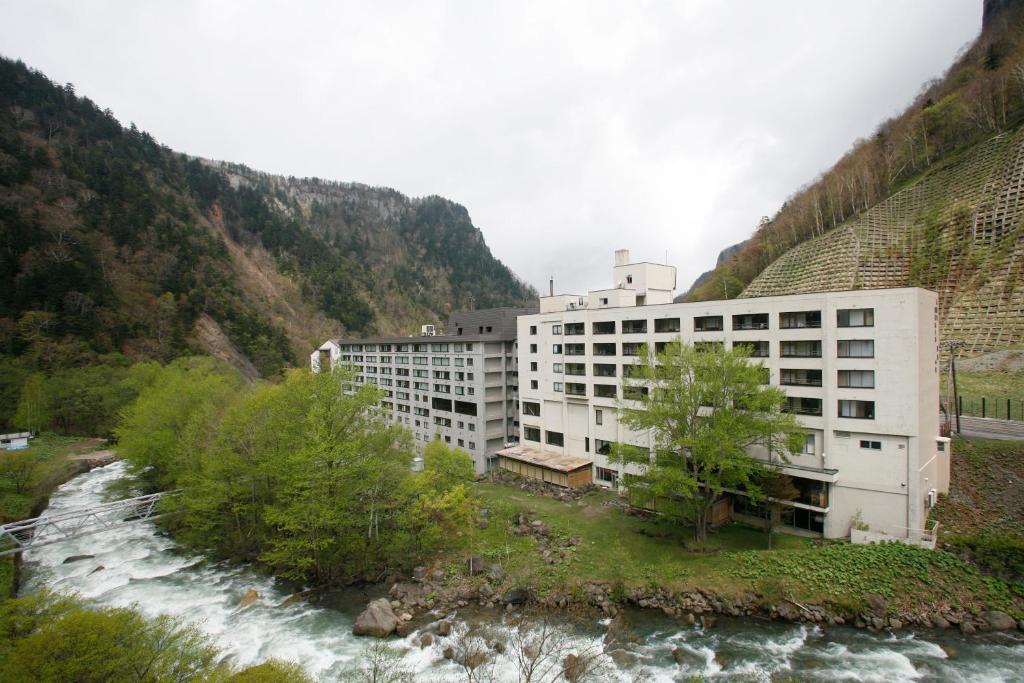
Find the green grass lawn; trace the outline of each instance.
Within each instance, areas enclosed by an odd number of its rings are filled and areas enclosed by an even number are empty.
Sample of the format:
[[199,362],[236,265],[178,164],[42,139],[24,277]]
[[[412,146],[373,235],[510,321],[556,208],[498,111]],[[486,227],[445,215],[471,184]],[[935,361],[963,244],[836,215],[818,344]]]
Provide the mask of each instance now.
[[[627,591],[635,587],[660,586],[678,591],[704,588],[728,597],[753,592],[774,604],[785,598],[811,603],[831,602],[854,610],[863,604],[864,593],[876,592],[888,596],[892,605],[928,608],[950,602],[966,606],[996,606],[1020,614],[1023,594],[998,581],[980,576],[977,571],[950,554],[895,544],[857,546],[841,543],[815,544],[804,537],[775,533],[773,550],[767,550],[767,537],[764,531],[734,523],[710,535],[706,545],[718,552],[692,552],[688,547],[693,530],[660,519],[635,517],[606,504],[615,494],[605,491],[590,492],[580,502],[564,502],[500,484],[482,483],[476,485],[483,506],[490,510],[489,527],[474,531],[471,552],[503,565],[513,581],[542,593],[555,589],[568,591],[587,581],[609,582]],[[535,538],[513,534],[513,517],[520,512],[544,521],[552,537],[565,539],[577,535],[581,541],[564,561],[551,565],[543,561]]]
[[[618,508],[605,504],[616,496],[608,491],[591,491],[579,502],[564,502],[500,484],[481,483],[477,485],[484,506],[491,511],[489,528],[476,532],[476,552],[493,561],[501,561],[510,573],[543,589],[588,580],[614,581],[629,586],[656,583],[685,585],[707,585],[710,581],[733,582],[720,570],[729,563],[728,554],[732,551],[766,549],[768,540],[764,531],[737,524],[730,525],[709,536],[706,547],[717,552],[690,552],[686,545],[692,541],[692,529],[667,522],[660,518],[642,518],[628,515]],[[538,552],[533,538],[515,536],[511,521],[520,511],[544,521],[552,537],[566,539],[577,535],[581,541],[571,553],[571,559],[554,565],[545,563]],[[812,547],[809,539],[776,533],[774,539],[775,548],[791,550]]]
[[[1024,399],[1024,372],[1006,372],[1000,371],[968,372],[958,371],[957,376],[958,391],[963,400],[963,414],[981,416],[981,398],[986,397],[986,416],[1006,419],[1006,400],[1011,399],[1012,418],[1016,420],[1024,420],[1024,408],[1021,403]],[[941,399],[946,400],[946,376],[942,377]]]

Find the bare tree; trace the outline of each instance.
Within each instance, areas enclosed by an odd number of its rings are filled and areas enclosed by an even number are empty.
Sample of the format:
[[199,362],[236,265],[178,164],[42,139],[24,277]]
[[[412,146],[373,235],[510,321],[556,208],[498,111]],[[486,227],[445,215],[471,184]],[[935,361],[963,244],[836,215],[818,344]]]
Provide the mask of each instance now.
[[401,662],[401,654],[382,640],[376,640],[363,649],[361,665],[356,669],[344,673],[341,678],[346,683],[414,683],[414,672]]

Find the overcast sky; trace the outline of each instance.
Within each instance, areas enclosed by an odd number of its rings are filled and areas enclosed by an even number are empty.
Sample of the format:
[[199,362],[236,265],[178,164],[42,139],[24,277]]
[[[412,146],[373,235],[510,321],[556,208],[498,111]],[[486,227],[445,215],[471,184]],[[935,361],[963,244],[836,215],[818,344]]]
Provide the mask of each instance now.
[[95,1],[0,0],[0,53],[22,59],[60,83],[73,82],[78,91],[180,152],[238,162],[269,172],[389,186],[413,196],[439,194],[465,205],[495,254],[539,290],[553,274],[559,291],[579,292],[609,285],[613,249],[630,248],[636,260],[668,261],[678,267],[680,291],[714,262],[719,250],[748,236],[762,215],[772,215],[785,198],[837,160],[857,140],[906,106],[926,80],[939,76],[980,29],[982,0],[743,2],[413,2]]

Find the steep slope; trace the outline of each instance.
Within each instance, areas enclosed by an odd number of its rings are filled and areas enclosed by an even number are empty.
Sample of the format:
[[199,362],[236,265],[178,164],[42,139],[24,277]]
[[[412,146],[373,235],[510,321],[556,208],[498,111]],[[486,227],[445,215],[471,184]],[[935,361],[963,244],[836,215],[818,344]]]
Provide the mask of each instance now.
[[1016,209],[1021,125],[1024,121],[1024,2],[1020,0],[988,0],[985,5],[982,34],[941,79],[928,84],[903,114],[882,124],[871,139],[859,141],[835,166],[787,200],[773,218],[762,224],[740,250],[721,263],[689,292],[688,301],[740,295],[754,296],[836,288],[918,285],[940,289],[943,306],[943,334],[965,340],[975,353],[1000,346],[1021,329],[1022,319],[1016,281],[1020,279],[1018,245],[1021,216]]
[[743,297],[814,291],[918,285],[939,292],[941,338],[961,341],[968,356],[1019,344],[1024,337],[1024,128],[999,135],[962,153],[896,194],[824,235],[798,245],[768,267],[743,291]]
[[166,359],[199,350],[235,363],[248,374],[272,375],[300,359],[325,336],[343,333],[410,333],[419,322],[443,319],[450,310],[472,305],[517,305],[536,295],[491,254],[465,208],[437,196],[413,200],[387,188],[274,177],[231,164],[210,162],[175,153],[134,127],[122,127],[111,113],[18,62],[0,58],[0,356],[34,371],[135,359]]

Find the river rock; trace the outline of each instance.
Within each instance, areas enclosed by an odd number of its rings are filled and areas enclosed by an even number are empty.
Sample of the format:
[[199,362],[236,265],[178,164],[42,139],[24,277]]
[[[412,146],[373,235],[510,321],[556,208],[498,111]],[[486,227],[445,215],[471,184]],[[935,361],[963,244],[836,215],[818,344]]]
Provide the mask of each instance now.
[[385,637],[394,632],[399,623],[399,619],[395,614],[389,601],[385,598],[380,598],[370,602],[364,610],[357,618],[353,627],[353,634],[359,636]]
[[514,588],[505,592],[502,598],[503,602],[509,605],[518,605],[526,603],[529,598],[529,594],[527,590],[522,588]]
[[506,650],[506,646],[504,641],[499,640],[495,640],[491,645],[492,649],[499,654],[503,654]]
[[607,653],[608,655],[619,668],[622,669],[630,668],[636,664],[638,660],[636,655],[622,648],[617,648]]
[[876,593],[869,593],[864,596],[864,598],[871,613],[877,617],[881,617],[885,615],[887,604],[885,597]]
[[703,668],[705,663],[703,658],[687,650],[678,647],[674,647],[671,652],[671,655],[676,664],[682,666],[689,664]]
[[76,555],[70,556],[64,559],[62,564],[67,564],[94,558],[95,556],[91,554],[83,554],[81,555]]
[[309,596],[309,591],[300,591],[289,596],[277,606],[283,608],[301,602]]
[[982,613],[981,617],[990,629],[995,630],[1011,630],[1016,628],[1016,621],[1009,615],[1004,612],[996,610],[992,610]]
[[431,646],[434,641],[433,635],[429,633],[425,633],[420,636],[419,640],[419,644],[421,648],[425,648]]
[[240,600],[237,606],[240,609],[244,608],[252,604],[260,598],[260,594],[254,589],[248,589]]
[[427,574],[427,568],[423,566],[416,566],[412,571],[412,576],[413,580],[422,581],[426,578]]
[[403,621],[399,623],[394,632],[398,637],[404,638],[412,634],[416,629],[416,625],[411,621]]
[[436,629],[438,635],[443,636],[449,636],[452,630],[452,626],[450,622],[446,620],[441,621],[437,622]]
[[471,576],[475,576],[483,573],[485,565],[483,557],[477,556],[471,556],[468,561],[468,571]]
[[447,646],[443,651],[443,657],[447,660],[453,660],[455,656],[455,652],[453,646]]
[[903,625],[899,619],[893,618],[889,618],[889,628],[896,630],[901,629]]
[[939,629],[946,629],[950,627],[950,624],[942,615],[937,614],[930,616],[930,622],[933,627]]
[[501,584],[507,577],[507,573],[501,564],[494,563],[489,568],[488,579],[495,584]]
[[959,626],[962,634],[969,635],[975,633],[976,629],[973,624],[967,621],[962,621]]
[[89,576],[97,572],[104,570],[106,568],[102,565],[99,565],[89,572]]
[[872,617],[870,621],[871,627],[876,630],[880,630],[884,628],[886,624],[882,618],[878,617]]

